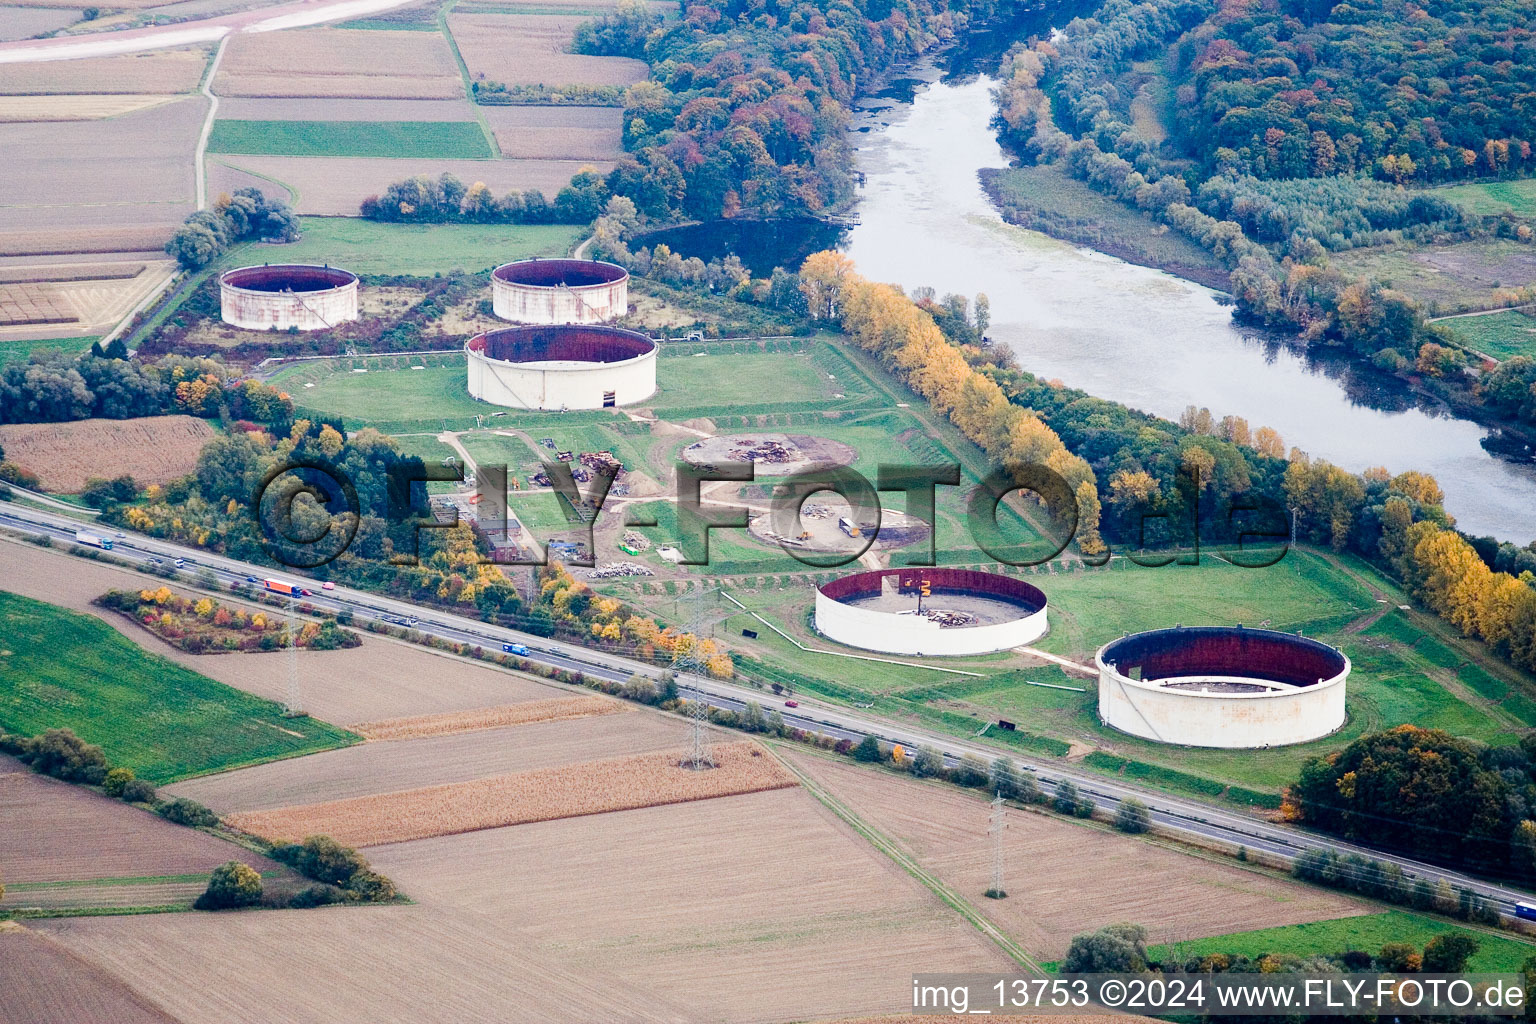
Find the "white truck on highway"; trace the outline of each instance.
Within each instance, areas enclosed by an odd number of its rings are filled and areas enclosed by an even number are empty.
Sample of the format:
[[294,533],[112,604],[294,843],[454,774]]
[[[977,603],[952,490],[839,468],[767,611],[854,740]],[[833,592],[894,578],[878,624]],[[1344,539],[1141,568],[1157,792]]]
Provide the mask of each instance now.
[[113,550],[113,540],[82,530],[77,530],[74,534],[75,543],[96,547],[106,550]]

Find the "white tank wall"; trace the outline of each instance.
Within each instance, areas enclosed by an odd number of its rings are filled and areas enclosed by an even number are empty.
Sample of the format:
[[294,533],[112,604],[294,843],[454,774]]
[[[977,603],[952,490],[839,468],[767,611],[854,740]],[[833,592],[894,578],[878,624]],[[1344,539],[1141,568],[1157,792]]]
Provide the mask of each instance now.
[[[1327,736],[1343,726],[1346,716],[1345,700],[1348,665],[1337,677],[1315,685],[1260,693],[1203,693],[1166,689],[1151,682],[1128,679],[1099,659],[1099,713],[1103,723],[1129,734],[1166,743],[1200,747],[1252,749],[1305,742]],[[1232,680],[1236,677],[1192,677],[1193,679]]]
[[941,628],[934,621],[913,614],[904,615],[846,604],[817,591],[815,605],[815,622],[817,630],[829,639],[851,646],[884,653],[914,656],[946,656],[982,654],[1005,650],[1032,643],[1044,635],[1048,628],[1047,607],[1012,621],[972,627]]
[[604,407],[604,392],[613,391],[618,406],[640,403],[656,392],[656,350],[620,363],[557,362],[513,363],[489,359],[482,353],[471,350],[467,352],[469,394],[494,405],[523,409],[572,410],[600,409]]
[[627,277],[614,282],[574,287],[541,287],[513,284],[492,276],[493,310],[498,318],[509,321],[540,325],[577,324],[596,324],[623,317],[627,312]]
[[221,317],[224,322],[243,329],[260,330],[286,330],[292,327],[302,330],[320,330],[358,319],[358,283],[354,281],[346,285],[317,292],[264,292],[221,285]]

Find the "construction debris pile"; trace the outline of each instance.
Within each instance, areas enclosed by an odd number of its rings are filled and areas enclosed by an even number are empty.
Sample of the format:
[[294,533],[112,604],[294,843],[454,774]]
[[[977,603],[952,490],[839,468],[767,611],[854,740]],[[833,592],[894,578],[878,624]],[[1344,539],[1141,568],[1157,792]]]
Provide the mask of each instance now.
[[585,573],[585,577],[590,580],[623,578],[630,577],[649,577],[654,575],[653,571],[645,566],[630,562],[605,563],[605,564]]
[[924,617],[934,622],[941,628],[955,628],[973,626],[979,621],[974,614],[963,611],[942,609],[924,608],[921,613]]

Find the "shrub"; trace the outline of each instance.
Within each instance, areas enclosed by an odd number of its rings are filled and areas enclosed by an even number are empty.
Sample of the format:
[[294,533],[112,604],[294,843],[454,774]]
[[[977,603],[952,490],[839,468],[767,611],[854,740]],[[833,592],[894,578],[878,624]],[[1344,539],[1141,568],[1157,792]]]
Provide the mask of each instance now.
[[293,849],[291,865],[302,874],[319,882],[341,886],[346,885],[355,874],[368,870],[367,862],[356,850],[345,846],[326,836],[312,836],[296,847],[284,847],[283,850]]
[[344,887],[350,899],[366,902],[387,902],[396,898],[396,890],[392,881],[381,874],[365,868],[354,874]]
[[156,792],[154,787],[144,780],[134,779],[124,785],[121,795],[121,799],[126,802],[135,803],[153,803],[156,798]]
[[942,755],[938,749],[932,746],[926,745],[921,747],[912,761],[911,768],[912,774],[919,777],[943,777],[945,770]]
[[333,886],[317,884],[306,887],[295,894],[288,900],[288,907],[298,909],[305,909],[332,904],[344,901],[346,897],[343,891]]
[[1134,798],[1127,798],[1122,800],[1117,810],[1114,824],[1116,828],[1125,833],[1138,834],[1149,831],[1152,823],[1149,809],[1146,804]]
[[260,876],[253,868],[239,861],[229,861],[212,872],[207,889],[193,905],[198,910],[216,910],[253,905],[262,898],[262,881]]
[[1072,812],[1075,817],[1082,819],[1090,819],[1094,812],[1096,806],[1093,800],[1087,798],[1083,798],[1078,800]]
[[873,735],[867,735],[853,748],[852,755],[854,759],[861,762],[873,763],[881,760],[881,754],[878,742]]
[[954,772],[953,781],[960,786],[969,787],[981,787],[986,786],[989,780],[989,770],[987,762],[975,754],[967,754],[962,757],[961,761]]
[[155,810],[163,817],[175,823],[193,827],[218,825],[220,819],[213,811],[197,802],[182,797],[160,803]]
[[119,767],[108,770],[103,783],[103,790],[105,795],[113,797],[122,797],[126,786],[135,780],[135,775],[131,769]]
[[107,764],[102,748],[85,742],[68,729],[49,729],[41,736],[26,740],[15,753],[18,758],[29,765],[33,771],[68,781],[95,785],[103,782],[107,772]]
[[1063,973],[1139,973],[1147,970],[1146,930],[1142,926],[1131,924],[1108,925],[1095,933],[1075,936],[1060,967]]
[[1062,814],[1074,814],[1080,797],[1079,789],[1069,780],[1063,779],[1057,784],[1053,798],[1053,807]]

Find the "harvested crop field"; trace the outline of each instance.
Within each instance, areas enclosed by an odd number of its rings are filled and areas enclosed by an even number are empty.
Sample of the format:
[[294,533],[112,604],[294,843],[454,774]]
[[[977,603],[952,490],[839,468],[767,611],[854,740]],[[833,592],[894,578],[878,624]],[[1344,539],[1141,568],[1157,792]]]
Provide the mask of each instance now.
[[[326,652],[298,651],[297,656],[306,707],[316,719],[339,724],[492,706],[571,693],[569,689],[521,675],[430,652],[424,648],[365,634],[363,647]],[[178,651],[120,615],[92,605],[93,599],[111,588],[140,588],[157,578],[24,543],[0,542],[0,579],[7,590],[95,616],[146,649],[225,684],[278,702],[285,699],[287,680],[285,653],[224,658],[210,658]]]
[[127,315],[138,302],[167,285],[177,268],[174,263],[164,260],[147,262],[46,267],[19,267],[0,269],[0,340],[30,335],[27,327],[44,324],[58,325],[49,333],[59,336],[101,333]]
[[581,16],[483,14],[455,14],[449,15],[448,25],[471,76],[509,84],[545,85],[551,87],[576,84],[625,86],[645,80],[649,70],[643,61],[626,58],[578,55],[567,52],[575,29],[585,18]]
[[240,120],[319,121],[471,121],[475,119],[475,106],[467,100],[420,100],[329,98],[269,98],[221,97],[219,112],[221,118]]
[[432,160],[429,167],[419,159],[263,156],[227,156],[220,159],[232,167],[276,180],[299,195],[295,207],[300,214],[357,217],[360,202],[366,197],[383,193],[391,183],[430,171],[432,175],[451,172],[467,184],[483,182],[499,195],[514,189],[521,191],[537,189],[551,200],[575,173],[590,167],[605,175],[615,165],[610,161],[578,160]]
[[179,97],[157,94],[19,96],[8,98],[0,107],[0,122],[86,121],[118,116],[170,102]]
[[1369,911],[1362,903],[1321,890],[1167,850],[1127,836],[1102,832],[1046,815],[1016,809],[1009,816],[1005,858],[1006,900],[986,900],[981,895],[990,883],[991,843],[987,834],[989,806],[985,800],[947,786],[926,784],[800,752],[786,752],[785,757],[876,829],[897,841],[915,860],[974,902],[978,909],[1039,960],[1057,959],[1064,955],[1072,937],[1115,922],[1132,921],[1146,926],[1154,942],[1191,939],[1213,934],[1348,916]]
[[8,41],[26,39],[41,33],[54,31],[67,26],[78,20],[79,16],[75,10],[50,10],[33,6],[7,6],[0,6],[0,41]]
[[0,447],[5,448],[7,459],[39,475],[46,490],[72,494],[83,489],[89,477],[111,478],[127,473],[141,484],[165,483],[191,471],[202,448],[215,434],[208,421],[183,414],[122,420],[96,419],[59,423],[0,425]]
[[8,888],[4,903],[9,907],[25,901],[24,892],[9,887],[13,884],[113,878],[143,878],[206,872],[231,859],[241,860],[263,871],[277,869],[275,862],[197,830],[177,825],[148,812],[81,787],[36,774],[14,759],[0,755],[0,862]]
[[482,112],[494,132],[503,157],[526,158],[616,159],[622,155],[622,109],[609,107],[520,106],[486,106]]
[[464,914],[490,935],[517,934],[533,954],[554,956],[574,970],[606,970],[638,988],[686,994],[692,1021],[783,1021],[901,1011],[909,1005],[911,971],[1008,971],[1017,967],[941,901],[797,788],[646,808],[370,849],[370,861],[425,907]]
[[488,1007],[515,1007],[518,1024],[567,1024],[571,1021],[623,1021],[637,1024],[688,1019],[679,1008],[645,991],[622,988],[602,969],[577,970],[557,959],[531,955],[526,942],[511,929],[491,935],[474,919],[415,905],[277,912],[81,918],[40,922],[33,927],[97,968],[132,980],[135,990],[183,1024],[375,1024],[398,1021],[414,1024],[458,1024],[486,1019]]
[[684,752],[676,750],[600,760],[377,795],[230,816],[230,825],[270,839],[296,841],[313,834],[326,834],[347,845],[363,847],[548,820],[796,786],[795,777],[753,742],[716,744],[710,749],[718,767],[697,772],[678,766]]
[[207,102],[200,98],[186,98],[112,119],[93,121],[0,124],[0,151],[13,155],[6,168],[14,205],[0,207],[0,235],[53,232],[52,246],[40,250],[14,247],[0,237],[0,251],[65,251],[56,233],[72,231],[98,232],[129,228],[162,227],[161,243],[195,205],[193,158]]
[[654,714],[609,716],[578,722],[549,722],[496,730],[419,739],[408,742],[365,743],[340,750],[189,780],[168,789],[169,793],[197,800],[222,813],[263,811],[398,792],[404,787],[447,784],[580,764],[591,759],[595,750],[611,757],[674,749],[683,738],[683,723]]
[[0,987],[7,1019],[30,1024],[82,1024],[86,1022],[110,1022],[114,1024],[176,1024],[175,1020],[133,992],[126,984],[104,971],[90,965],[44,935],[12,923],[0,922]]
[[635,711],[634,706],[612,698],[593,695],[584,695],[523,702],[519,704],[465,711],[391,719],[360,724],[352,730],[370,740],[403,740],[550,721]]
[[96,94],[108,93],[159,94],[191,92],[197,88],[209,57],[209,50],[198,48],[185,50],[166,50],[135,54],[56,61],[0,64],[0,95],[55,95],[65,93]]
[[277,32],[243,33],[232,37],[213,87],[221,97],[346,97],[388,99],[450,99],[463,97],[463,82],[446,40],[439,33],[312,28]]

